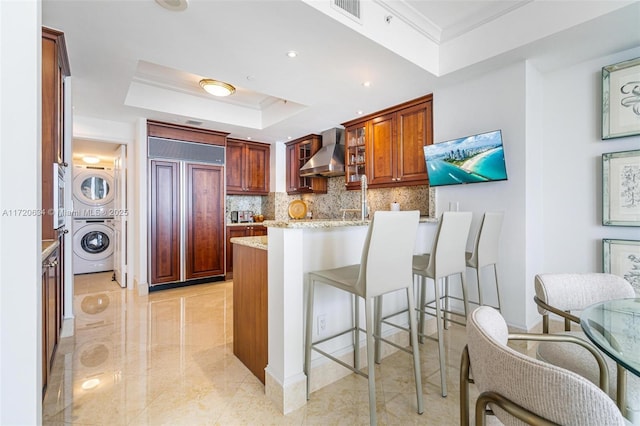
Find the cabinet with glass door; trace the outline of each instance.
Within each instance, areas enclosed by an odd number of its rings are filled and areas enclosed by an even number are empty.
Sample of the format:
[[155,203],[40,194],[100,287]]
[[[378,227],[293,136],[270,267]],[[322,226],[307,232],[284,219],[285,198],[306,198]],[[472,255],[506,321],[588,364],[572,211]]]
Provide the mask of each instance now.
[[345,176],[345,184],[348,188],[359,188],[361,177],[365,174],[366,158],[366,120],[346,127],[346,148],[345,161],[347,166]]

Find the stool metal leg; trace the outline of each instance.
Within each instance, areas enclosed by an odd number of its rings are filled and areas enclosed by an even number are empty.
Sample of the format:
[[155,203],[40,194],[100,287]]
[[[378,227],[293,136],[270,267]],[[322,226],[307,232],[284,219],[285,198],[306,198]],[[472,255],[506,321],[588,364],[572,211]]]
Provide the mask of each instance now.
[[407,297],[409,318],[410,334],[410,339],[412,348],[412,352],[414,364],[414,371],[417,400],[417,410],[418,414],[422,414],[424,411],[424,407],[422,389],[420,359],[417,332],[417,323],[415,313],[415,305],[413,292],[413,288],[407,288]]
[[484,305],[482,297],[482,294],[480,280],[480,268],[479,265],[476,269],[475,267],[477,279],[478,296],[478,300],[479,306],[483,306]]
[[359,297],[355,295],[351,295],[352,299],[354,317],[352,323],[355,329],[353,335],[353,339],[354,357],[353,364],[356,370],[360,370],[360,336],[359,338],[360,330],[359,324],[360,314],[360,304]]
[[469,313],[468,299],[467,288],[466,276],[465,272],[460,274],[461,278],[461,282],[462,294],[464,310],[465,318],[466,322],[466,318]]
[[368,379],[369,397],[370,421],[370,425],[376,425],[377,423],[375,384],[375,373],[374,350],[375,340],[373,336],[374,324],[374,298],[369,298],[365,303],[366,328],[367,344]]
[[425,335],[425,312],[424,312],[426,300],[426,277],[419,275],[420,284],[419,282],[420,294],[420,302],[419,325],[419,332],[421,335],[419,339],[419,343],[424,343],[424,339],[423,335]]
[[375,343],[375,363],[380,365],[381,359],[381,341],[380,339],[382,331],[382,310],[383,296],[379,296],[375,298],[374,307],[375,305],[375,327],[374,331]]
[[436,318],[438,339],[439,353],[439,357],[441,381],[441,396],[446,397],[447,395],[446,368],[444,345],[444,333],[443,326],[444,318],[443,318],[439,301],[440,299],[440,292],[438,280],[434,280],[435,295],[437,303],[436,304]]
[[501,312],[501,301],[499,288],[498,277],[498,273],[497,264],[493,264],[494,271],[496,288],[497,300],[497,307],[500,312]]

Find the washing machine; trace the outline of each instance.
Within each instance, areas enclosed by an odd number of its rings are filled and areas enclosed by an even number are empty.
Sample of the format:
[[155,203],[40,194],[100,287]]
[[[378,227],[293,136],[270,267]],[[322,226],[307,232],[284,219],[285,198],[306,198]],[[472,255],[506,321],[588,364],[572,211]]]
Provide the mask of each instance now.
[[114,198],[114,177],[113,168],[93,166],[79,166],[74,166],[73,187],[73,201],[74,217],[79,218],[85,218],[108,217],[113,216]]
[[113,250],[115,242],[114,237],[114,219],[102,218],[95,219],[74,219],[73,228],[73,274],[79,274],[100,272],[113,270]]

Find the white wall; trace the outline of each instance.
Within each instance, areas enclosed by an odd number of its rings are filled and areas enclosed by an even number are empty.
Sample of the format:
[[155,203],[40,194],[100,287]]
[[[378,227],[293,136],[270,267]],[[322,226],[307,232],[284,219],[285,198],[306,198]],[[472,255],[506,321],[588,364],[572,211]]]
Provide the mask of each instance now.
[[[41,36],[40,3],[33,0],[0,2],[0,269],[0,425],[32,424],[41,424],[42,357],[41,234],[41,220],[37,212],[41,207],[41,74]],[[17,210],[33,213],[17,216],[10,213]]]
[[[475,213],[468,245],[470,249],[483,212],[490,210],[500,210],[505,212],[500,249],[500,264],[501,296],[503,300],[503,313],[510,324],[520,328],[526,328],[525,308],[526,286],[532,283],[525,274],[526,222],[525,206],[526,174],[526,147],[525,116],[526,112],[525,93],[526,68],[524,63],[519,63],[463,83],[439,89],[434,92],[434,143],[482,132],[501,129],[503,135],[508,181],[442,187],[436,188],[436,200],[437,216],[447,209],[450,201],[459,201],[459,209]],[[495,303],[494,291],[488,291],[482,294],[488,303]],[[468,275],[468,285],[472,289],[477,285],[472,273]],[[482,277],[492,284],[493,278],[488,273]],[[477,300],[476,292],[471,289],[470,294]]]
[[544,272],[602,272],[602,238],[640,240],[640,227],[602,226],[602,176],[601,157],[603,153],[640,149],[640,136],[601,140],[601,67],[640,56],[640,47],[581,63],[544,75],[544,160],[541,166],[544,189]]
[[[460,209],[474,212],[474,221],[468,244],[470,248],[481,214],[487,210],[504,210],[505,216],[501,240],[500,271],[503,312],[509,325],[528,330],[541,320],[533,302],[533,277],[539,272],[602,272],[602,238],[640,240],[640,228],[602,226],[602,176],[601,157],[603,153],[640,149],[640,136],[601,141],[601,67],[640,56],[640,47],[542,74],[530,62],[522,62],[461,83],[434,91],[434,141],[438,142],[488,130],[503,129],[508,181],[437,188],[437,215],[447,209],[450,201],[459,201]],[[475,279],[469,273],[469,285],[474,296]],[[483,295],[491,303],[493,292]],[[491,282],[491,276],[487,273],[485,278]]]

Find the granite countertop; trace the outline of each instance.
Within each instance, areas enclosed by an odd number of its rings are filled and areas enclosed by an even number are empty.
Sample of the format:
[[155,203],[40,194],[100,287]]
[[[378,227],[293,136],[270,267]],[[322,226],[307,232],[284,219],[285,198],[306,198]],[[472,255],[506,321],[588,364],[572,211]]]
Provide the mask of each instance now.
[[[285,228],[307,228],[309,229],[341,227],[352,226],[368,226],[370,220],[358,220],[326,219],[312,219],[310,220],[267,220],[263,222],[264,227]],[[426,216],[420,216],[420,223],[437,223],[439,219]]]
[[238,244],[263,250],[267,250],[267,244],[268,240],[267,236],[253,236],[251,237],[235,237],[230,239],[230,242],[234,244]]
[[42,260],[46,259],[59,245],[57,238],[56,240],[43,240],[42,243]]

